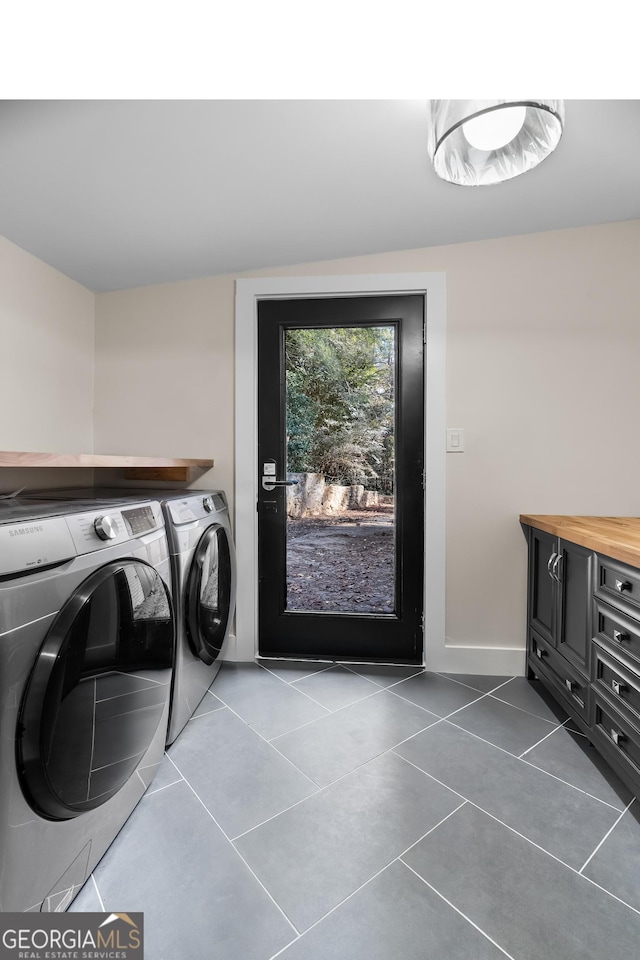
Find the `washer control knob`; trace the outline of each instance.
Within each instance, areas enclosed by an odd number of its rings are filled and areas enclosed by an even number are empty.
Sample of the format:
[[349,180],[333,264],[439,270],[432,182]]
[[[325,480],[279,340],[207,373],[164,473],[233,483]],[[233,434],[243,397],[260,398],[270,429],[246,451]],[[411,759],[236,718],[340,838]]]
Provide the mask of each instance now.
[[101,540],[110,540],[116,538],[118,531],[118,527],[115,519],[107,515],[98,518],[94,522],[94,528],[97,535]]
[[213,500],[211,496],[207,496],[203,498],[203,504],[202,502],[203,507],[206,512],[211,513],[213,509]]

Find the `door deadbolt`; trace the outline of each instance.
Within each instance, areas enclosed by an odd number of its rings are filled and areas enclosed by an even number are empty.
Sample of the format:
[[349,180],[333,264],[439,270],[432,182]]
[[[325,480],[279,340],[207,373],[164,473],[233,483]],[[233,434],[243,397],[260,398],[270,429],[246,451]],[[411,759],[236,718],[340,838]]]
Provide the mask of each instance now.
[[283,487],[297,485],[300,481],[296,480],[276,479],[276,461],[271,459],[263,462],[262,467],[262,489],[269,492],[278,487]]

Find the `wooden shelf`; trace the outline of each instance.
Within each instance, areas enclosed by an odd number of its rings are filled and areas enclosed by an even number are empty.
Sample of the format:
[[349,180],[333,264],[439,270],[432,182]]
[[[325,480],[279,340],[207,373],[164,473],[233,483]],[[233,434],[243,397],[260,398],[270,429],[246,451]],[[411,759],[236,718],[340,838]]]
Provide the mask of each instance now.
[[210,459],[167,458],[88,454],[71,454],[0,451],[0,467],[27,468],[39,467],[54,468],[111,468],[122,469],[124,479],[155,480],[186,482],[190,479],[190,470],[206,471],[214,466],[214,461]]

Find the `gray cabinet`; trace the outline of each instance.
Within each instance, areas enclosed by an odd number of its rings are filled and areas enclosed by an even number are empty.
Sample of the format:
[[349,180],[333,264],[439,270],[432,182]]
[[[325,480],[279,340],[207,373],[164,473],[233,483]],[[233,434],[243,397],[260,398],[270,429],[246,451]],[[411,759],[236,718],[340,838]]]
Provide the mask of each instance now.
[[527,665],[529,679],[538,679],[561,704],[619,776],[636,794],[640,796],[640,570],[533,527],[526,527],[529,554],[528,587]]
[[534,528],[529,528],[528,643],[529,674],[543,674],[545,678],[580,717],[586,721],[588,713],[588,693],[590,670],[591,628],[591,597],[593,586],[594,553],[583,547]]
[[558,558],[552,563],[552,572],[556,580],[557,598],[556,644],[558,652],[569,662],[588,677],[590,670],[590,659],[592,628],[591,617],[591,597],[593,586],[594,555],[592,551],[563,539],[558,539]]
[[540,679],[584,731],[589,721],[589,699],[590,685],[589,678],[575,668],[554,648],[550,646],[531,629],[528,638],[528,679]]
[[551,570],[558,553],[556,537],[548,533],[529,527],[529,558],[528,615],[530,627],[534,630],[552,646],[555,646],[556,618],[556,586]]
[[592,741],[619,775],[636,793],[640,795],[640,570],[609,558],[597,555],[596,580],[593,600],[592,683],[591,687],[590,734]]

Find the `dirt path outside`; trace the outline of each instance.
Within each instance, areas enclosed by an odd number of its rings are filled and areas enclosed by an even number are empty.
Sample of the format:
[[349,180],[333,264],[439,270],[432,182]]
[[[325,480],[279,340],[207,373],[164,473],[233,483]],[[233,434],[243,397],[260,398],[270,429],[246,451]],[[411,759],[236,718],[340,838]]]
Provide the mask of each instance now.
[[374,613],[392,613],[394,608],[394,516],[393,503],[360,510],[348,510],[337,516],[299,519],[289,518],[287,524],[287,609],[292,610]]

